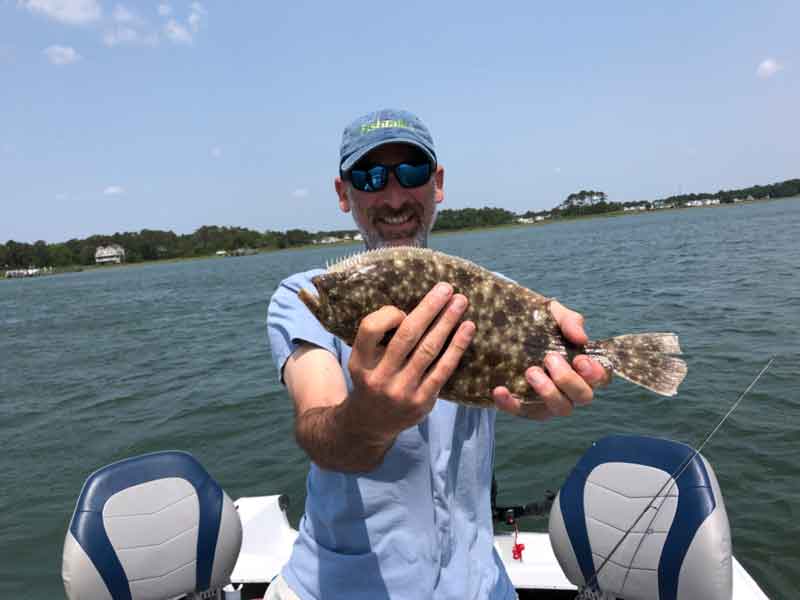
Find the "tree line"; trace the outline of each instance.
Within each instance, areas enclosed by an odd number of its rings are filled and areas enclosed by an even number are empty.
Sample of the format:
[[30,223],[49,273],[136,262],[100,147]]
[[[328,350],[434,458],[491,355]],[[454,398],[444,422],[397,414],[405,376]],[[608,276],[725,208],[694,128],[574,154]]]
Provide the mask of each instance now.
[[96,247],[117,244],[124,248],[126,262],[139,262],[166,259],[210,256],[221,250],[228,252],[243,248],[262,249],[280,249],[309,244],[324,237],[354,235],[356,230],[341,230],[312,233],[302,229],[292,229],[284,232],[267,230],[263,232],[239,227],[204,226],[189,234],[179,235],[171,231],[145,229],[138,232],[124,232],[111,235],[94,235],[84,239],[73,239],[60,243],[47,243],[41,240],[31,244],[11,240],[4,244],[0,244],[0,265],[8,269],[51,266],[59,268],[94,264]]
[[445,209],[438,212],[433,231],[440,231],[464,229],[468,228],[496,226],[513,223],[518,217],[515,213],[501,208],[484,207],[480,209],[469,208],[461,209]]
[[[356,234],[357,230],[341,230],[310,232],[303,229],[291,229],[284,232],[268,230],[264,232],[238,227],[203,226],[190,234],[178,235],[171,231],[145,229],[138,232],[126,232],[109,235],[94,235],[84,239],[73,239],[60,243],[47,243],[41,240],[31,244],[10,240],[0,246],[0,266],[8,269],[51,266],[58,268],[93,264],[96,247],[117,244],[125,249],[127,263],[165,259],[210,256],[221,250],[232,251],[242,248],[263,249],[282,249],[310,244],[328,237],[345,238]],[[723,203],[733,202],[737,199],[790,197],[800,195],[800,179],[793,179],[774,184],[754,186],[736,190],[721,190],[715,193],[686,194],[671,196],[655,202],[636,201],[621,203],[607,201],[605,193],[586,189],[571,195],[558,207],[545,211],[528,211],[521,215],[505,209],[489,207],[440,210],[433,231],[444,231],[512,224],[520,217],[533,217],[547,215],[553,219],[566,218],[620,211],[629,206],[646,204],[650,207],[658,203],[682,206],[692,201],[717,198]],[[568,201],[593,196],[603,198],[587,205],[575,205]]]
[[731,203],[736,199],[744,199],[751,198],[758,199],[767,197],[774,198],[792,197],[800,194],[800,179],[791,179],[782,182],[768,185],[760,185],[734,190],[721,190],[715,193],[686,194],[673,196],[663,199],[663,202],[670,203],[685,204],[690,201],[717,198],[723,203]]

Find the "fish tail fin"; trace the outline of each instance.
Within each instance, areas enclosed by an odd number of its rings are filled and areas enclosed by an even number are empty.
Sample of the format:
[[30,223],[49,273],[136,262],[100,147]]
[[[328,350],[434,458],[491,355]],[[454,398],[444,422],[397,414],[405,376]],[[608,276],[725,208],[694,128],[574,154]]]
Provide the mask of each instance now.
[[586,354],[598,360],[604,367],[613,369],[614,374],[663,396],[674,396],[687,373],[687,367],[684,361],[671,355],[681,353],[677,335],[670,333],[645,333],[625,335],[588,343],[585,348]]

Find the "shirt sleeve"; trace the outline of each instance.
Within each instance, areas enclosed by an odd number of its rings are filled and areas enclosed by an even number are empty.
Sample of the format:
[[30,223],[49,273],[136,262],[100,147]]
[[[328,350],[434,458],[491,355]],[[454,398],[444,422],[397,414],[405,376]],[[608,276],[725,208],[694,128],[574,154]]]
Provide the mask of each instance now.
[[268,308],[267,323],[268,343],[271,349],[272,357],[282,383],[283,383],[283,369],[287,360],[301,343],[309,343],[328,350],[338,357],[338,345],[335,336],[324,329],[316,318],[297,296],[301,287],[316,295],[316,291],[310,277],[324,272],[320,269],[294,275],[282,281],[272,297]]

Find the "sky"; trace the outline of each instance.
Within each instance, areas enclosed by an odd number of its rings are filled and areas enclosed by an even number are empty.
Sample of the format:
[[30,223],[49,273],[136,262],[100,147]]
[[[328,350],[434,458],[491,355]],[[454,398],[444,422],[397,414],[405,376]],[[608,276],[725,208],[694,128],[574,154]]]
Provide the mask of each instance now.
[[59,242],[96,234],[157,229],[188,233],[204,225],[237,226],[260,230],[353,228],[351,217],[339,212],[333,188],[342,129],[356,117],[382,107],[413,110],[430,127],[445,174],[445,208],[495,206],[519,212],[552,208],[581,188],[604,191],[612,201],[652,200],[678,193],[711,192],[800,177],[800,3],[764,1],[549,3],[535,2],[408,1],[400,3],[347,2],[24,0],[0,0],[0,240]]

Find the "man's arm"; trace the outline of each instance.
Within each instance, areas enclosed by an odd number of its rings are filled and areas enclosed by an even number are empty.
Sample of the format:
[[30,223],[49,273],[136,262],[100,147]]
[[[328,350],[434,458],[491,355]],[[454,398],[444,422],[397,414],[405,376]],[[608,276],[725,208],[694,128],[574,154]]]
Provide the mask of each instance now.
[[353,472],[370,470],[379,463],[388,448],[388,444],[349,418],[345,405],[348,393],[343,372],[335,356],[327,350],[308,344],[302,344],[288,359],[284,368],[284,379],[295,406],[295,435],[298,443],[314,462],[324,469]]
[[[380,464],[385,454],[401,431],[420,422],[432,409],[442,387],[452,374],[474,335],[475,325],[471,322],[458,323],[467,306],[466,298],[459,294],[453,295],[452,285],[438,284],[408,316],[396,307],[386,306],[362,319],[348,365],[354,389],[348,393],[343,373],[336,359],[327,351],[305,343],[291,355],[284,367],[283,375],[296,409],[295,431],[298,443],[316,464],[326,469],[355,472],[372,470]],[[386,347],[381,343],[387,332],[397,330]],[[441,358],[437,359],[449,336],[456,331]]]

